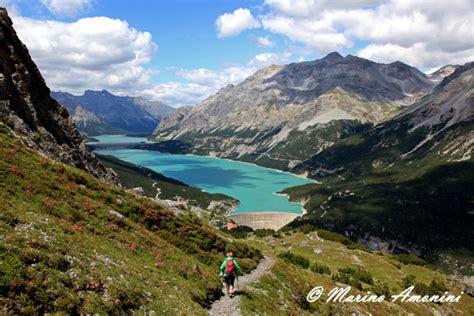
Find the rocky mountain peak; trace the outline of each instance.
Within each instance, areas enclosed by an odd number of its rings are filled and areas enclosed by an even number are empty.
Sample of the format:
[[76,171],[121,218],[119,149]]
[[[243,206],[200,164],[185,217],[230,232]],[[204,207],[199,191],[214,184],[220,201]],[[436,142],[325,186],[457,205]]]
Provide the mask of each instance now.
[[345,58],[337,52],[332,52],[330,53],[326,56],[323,58],[321,59],[324,60],[335,60]]
[[103,89],[99,91],[91,90],[85,90],[83,96],[114,96],[107,90]]
[[400,119],[404,119],[405,115],[409,118],[415,129],[422,127],[426,127],[437,131],[446,129],[458,123],[470,121],[474,118],[474,61],[458,67],[453,73],[443,79],[441,83],[435,87],[434,91],[419,102],[407,110],[405,114],[400,115]]
[[[435,87],[435,91],[441,89],[449,84],[450,82],[468,72],[473,72],[474,68],[474,62],[469,62],[464,65],[460,66],[453,66],[449,65],[444,67],[437,71],[437,72],[441,72],[445,74],[441,82],[438,86]],[[471,84],[471,88],[473,84],[473,82],[472,81]]]
[[428,76],[432,81],[438,83],[440,82],[446,77],[453,73],[459,66],[460,65],[446,65],[431,73]]
[[13,23],[9,17],[6,9],[0,7],[0,123],[6,125],[14,131],[20,141],[54,159],[85,170],[99,178],[112,182],[117,182],[116,177],[104,168],[91,152],[86,147],[84,141],[65,108],[60,105],[49,96],[50,91],[36,66],[32,60],[26,47],[19,39],[13,27]]

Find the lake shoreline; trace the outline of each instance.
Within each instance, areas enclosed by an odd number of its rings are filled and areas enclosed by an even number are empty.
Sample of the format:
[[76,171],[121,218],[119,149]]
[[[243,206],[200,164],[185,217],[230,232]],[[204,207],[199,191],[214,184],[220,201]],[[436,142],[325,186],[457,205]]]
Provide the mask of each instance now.
[[289,202],[289,203],[300,204],[301,206],[301,212],[300,216],[307,214],[307,211],[304,206],[305,203],[301,202],[298,202],[290,201],[290,197],[289,195],[285,193],[280,193],[276,192],[272,194],[279,196],[283,196],[287,198]]
[[[191,156],[198,157],[204,157],[214,159],[224,160],[239,163],[252,165],[261,168],[267,169],[273,171],[284,173],[301,178],[306,180],[311,181],[317,184],[321,184],[322,183],[314,179],[310,178],[305,174],[296,174],[291,172],[264,166],[259,165],[255,163],[227,158],[206,155],[202,155],[187,153],[175,153],[163,151],[156,150],[152,148],[142,149],[143,150],[148,150],[166,154],[177,155]],[[138,143],[124,143],[129,145],[140,144],[159,144],[157,143],[146,140]],[[133,138],[136,136],[118,135],[100,135],[93,138],[97,138],[103,136],[124,137]],[[100,144],[102,142],[86,142],[92,145],[96,144]],[[137,149],[136,148],[129,148],[123,148],[126,149]],[[102,144],[108,144],[107,142]],[[140,137],[135,137],[138,138]]]
[[[251,204],[245,204],[243,210],[234,209],[229,215],[229,217],[245,214],[249,215],[267,213],[271,217],[277,222],[284,218],[293,218],[304,216],[307,212],[302,202],[298,202],[290,201],[289,196],[281,192],[287,188],[314,183],[321,183],[313,179],[310,179],[303,175],[294,174],[290,172],[259,165],[255,163],[219,157],[187,153],[185,154],[173,153],[145,148],[133,148],[137,144],[153,144],[144,139],[139,137],[135,138],[121,135],[103,135],[94,138],[99,138],[99,142],[90,142],[90,145],[104,145],[104,148],[94,148],[99,152],[106,151],[118,158],[144,167],[151,168],[138,159],[134,159],[133,152],[129,157],[119,154],[119,150],[137,150],[150,153],[154,152],[165,155],[173,156],[192,157],[198,159],[208,159],[216,162],[210,162],[210,166],[215,165],[219,165],[219,162],[225,162],[236,164],[235,170],[246,170],[248,176],[254,176],[258,178],[255,189],[266,188],[261,194],[271,194],[275,196],[284,197],[286,202],[275,200],[270,200],[262,204],[256,200],[253,193],[240,192],[241,196],[230,193],[228,189],[220,190],[216,187],[215,191],[224,194],[229,195],[238,200],[250,201]],[[175,175],[167,175],[199,189],[204,192],[214,192],[201,183],[195,183],[191,180]],[[279,176],[275,174],[287,175],[304,180],[307,183],[291,183],[291,180],[282,180],[289,182],[279,188]],[[155,171],[166,174],[167,171],[159,168],[158,163]],[[261,170],[267,170],[269,173],[260,174],[261,171],[255,171],[251,168],[257,168]],[[233,170],[233,168],[224,163],[223,170]],[[298,204],[300,208],[290,207],[287,206],[293,204]],[[251,167],[250,169],[241,167],[237,165],[243,165]],[[277,219],[279,213],[282,219]],[[252,211],[255,209],[260,209],[260,211]],[[133,140],[138,140],[138,142],[133,143]],[[117,148],[121,144],[125,146]],[[110,144],[110,148],[105,147]],[[112,152],[117,151],[116,155]],[[269,209],[266,211],[261,211],[265,209]],[[237,187],[240,185],[236,182]],[[270,176],[273,172],[274,176]]]

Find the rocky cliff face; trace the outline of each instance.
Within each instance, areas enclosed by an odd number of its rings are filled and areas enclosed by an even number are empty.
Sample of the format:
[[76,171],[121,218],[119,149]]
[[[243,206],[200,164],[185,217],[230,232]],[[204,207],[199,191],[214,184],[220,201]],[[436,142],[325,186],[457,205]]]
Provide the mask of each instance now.
[[458,123],[472,121],[474,118],[474,62],[453,68],[451,74],[444,77],[440,84],[436,86],[433,92],[411,108],[406,111],[407,115],[410,119],[411,123],[415,125],[412,129],[416,129],[424,126],[432,129],[439,130],[445,129]]
[[29,146],[41,152],[54,159],[85,170],[97,177],[112,182],[116,182],[116,177],[104,168],[91,152],[87,149],[79,132],[65,109],[49,96],[50,91],[36,66],[32,60],[25,45],[19,39],[13,27],[12,22],[4,8],[0,8],[0,122],[8,126],[15,132],[17,136]]
[[428,76],[431,81],[438,83],[440,82],[446,77],[453,73],[459,66],[460,65],[448,65],[441,67],[441,68],[434,72],[429,74]]
[[235,86],[230,85],[196,106],[178,111],[171,117],[162,121],[155,132],[155,140],[159,142],[172,140],[191,144],[192,153],[218,156],[255,162],[264,165],[284,169],[288,168],[333,144],[340,139],[358,131],[365,126],[379,123],[396,115],[403,107],[412,103],[431,90],[433,83],[422,73],[416,69],[400,62],[389,64],[380,64],[364,59],[352,56],[343,57],[337,53],[332,53],[317,61],[297,63],[283,66],[271,66],[258,71],[243,82]]

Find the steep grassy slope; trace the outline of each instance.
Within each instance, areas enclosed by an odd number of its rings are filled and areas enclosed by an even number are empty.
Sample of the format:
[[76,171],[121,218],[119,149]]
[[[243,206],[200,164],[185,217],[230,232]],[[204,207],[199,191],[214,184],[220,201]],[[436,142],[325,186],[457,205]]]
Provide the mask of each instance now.
[[[353,303],[325,302],[328,292],[335,287],[352,286],[350,294],[354,295],[358,294],[365,295],[367,291],[388,297],[399,293],[411,285],[416,286],[413,295],[439,295],[448,290],[450,294],[459,295],[466,286],[458,281],[451,279],[427,266],[422,261],[410,258],[414,264],[401,262],[408,262],[406,258],[367,252],[359,249],[350,249],[338,242],[322,238],[324,231],[305,234],[300,232],[286,233],[284,239],[271,237],[259,238],[253,237],[246,242],[259,248],[268,255],[280,255],[270,274],[266,275],[251,288],[242,292],[241,309],[243,314],[292,315],[347,315],[351,314],[362,315],[451,315],[471,315],[474,311],[474,299],[463,293],[460,303],[406,303],[385,301],[378,303]],[[323,286],[325,292],[318,301],[311,303],[306,302],[306,295],[315,286]],[[330,237],[334,234],[325,233]]]
[[21,313],[25,314],[53,312],[76,313],[103,313],[141,311],[153,311],[170,314],[206,314],[205,308],[213,298],[219,295],[221,287],[217,273],[217,267],[226,249],[232,249],[240,259],[242,267],[247,271],[255,267],[261,256],[260,252],[241,243],[229,241],[201,222],[191,213],[176,215],[150,199],[137,197],[118,188],[100,181],[84,172],[51,160],[30,149],[14,138],[12,132],[2,124],[0,126],[0,313]]

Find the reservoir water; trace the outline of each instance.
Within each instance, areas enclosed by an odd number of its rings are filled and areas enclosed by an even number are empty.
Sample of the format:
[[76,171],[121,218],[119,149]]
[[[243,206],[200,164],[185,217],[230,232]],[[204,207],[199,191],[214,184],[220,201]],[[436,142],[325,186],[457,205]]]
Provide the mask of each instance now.
[[[302,213],[301,205],[297,203],[290,203],[286,197],[275,193],[289,187],[306,184],[314,181],[287,173],[251,164],[217,158],[188,155],[171,154],[148,150],[126,149],[102,149],[95,152],[104,155],[112,155],[122,160],[149,168],[164,175],[178,180],[211,193],[222,193],[240,200],[240,205],[233,214],[252,212],[285,212],[298,214]],[[115,136],[106,135],[95,137],[102,144],[132,143],[145,142],[144,138],[137,137]]]

